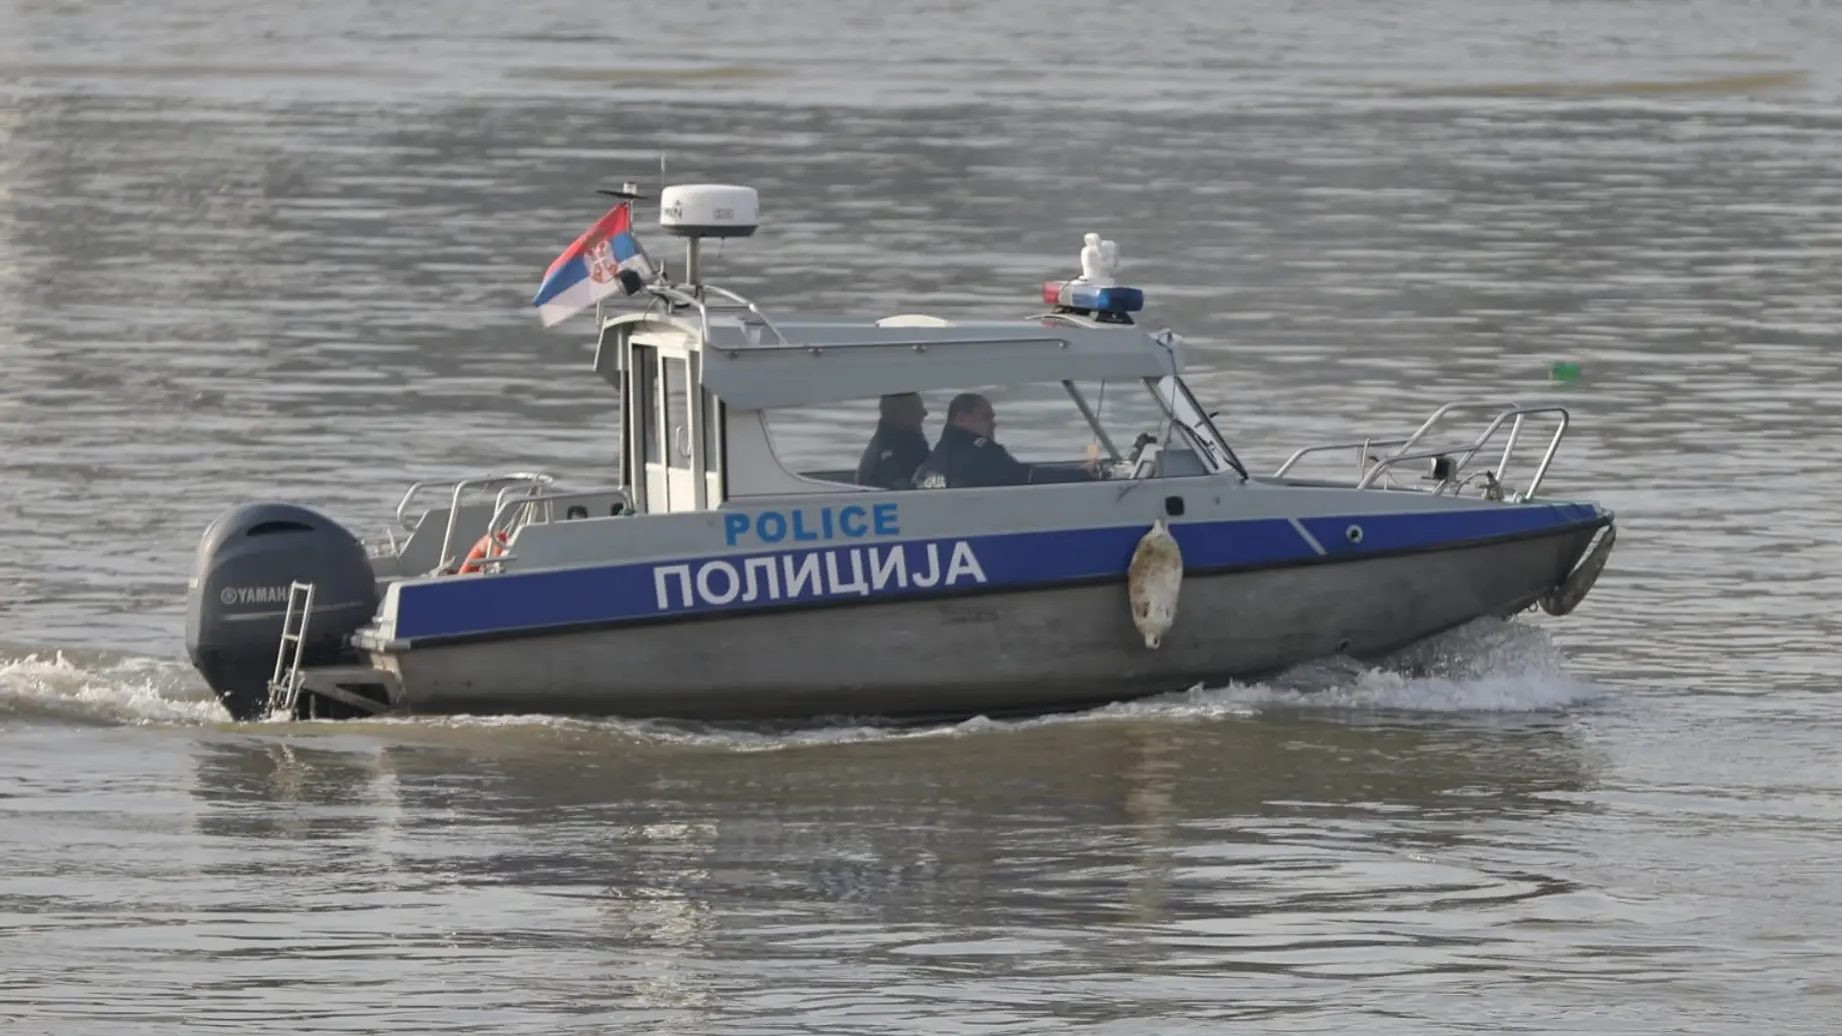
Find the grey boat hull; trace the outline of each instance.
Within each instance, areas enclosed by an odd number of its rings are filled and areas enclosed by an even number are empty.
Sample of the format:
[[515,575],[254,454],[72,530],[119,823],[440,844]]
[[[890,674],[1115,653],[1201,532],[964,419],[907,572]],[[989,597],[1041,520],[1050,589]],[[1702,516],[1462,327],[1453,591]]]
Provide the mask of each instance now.
[[1326,656],[1374,657],[1484,616],[1513,616],[1562,585],[1590,547],[1601,526],[1579,526],[1539,535],[1437,550],[1262,569],[1185,575],[1176,622],[1157,650],[1148,649],[1132,623],[1123,580],[1052,588],[678,618],[668,622],[373,651],[369,664],[393,674],[392,710],[423,715],[536,713],[744,721],[834,716],[949,717],[1076,708],[1264,676]]

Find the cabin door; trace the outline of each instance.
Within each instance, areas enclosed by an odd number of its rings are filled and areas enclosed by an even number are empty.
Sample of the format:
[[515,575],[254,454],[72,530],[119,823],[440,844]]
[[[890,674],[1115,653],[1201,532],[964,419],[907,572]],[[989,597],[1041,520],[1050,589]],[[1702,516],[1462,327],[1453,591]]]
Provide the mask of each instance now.
[[698,425],[696,382],[692,367],[696,356],[636,344],[633,354],[640,406],[636,408],[636,437],[642,444],[645,493],[644,512],[661,513],[699,510],[703,505],[702,432]]

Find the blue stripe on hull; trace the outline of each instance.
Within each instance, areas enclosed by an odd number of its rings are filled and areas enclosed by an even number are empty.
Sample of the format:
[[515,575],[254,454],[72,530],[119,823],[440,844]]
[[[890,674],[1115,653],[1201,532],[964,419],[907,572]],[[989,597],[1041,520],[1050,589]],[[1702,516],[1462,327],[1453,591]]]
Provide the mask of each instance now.
[[[1021,589],[1105,578],[1122,578],[1146,525],[919,540],[891,540],[820,549],[732,554],[492,576],[451,577],[400,586],[396,630],[399,640],[451,637],[778,607],[808,602],[888,599],[992,589]],[[1569,528],[1598,522],[1602,512],[1587,504],[1537,504],[1442,511],[1336,517],[1247,519],[1172,525],[1188,571],[1271,567],[1317,560],[1341,560]]]

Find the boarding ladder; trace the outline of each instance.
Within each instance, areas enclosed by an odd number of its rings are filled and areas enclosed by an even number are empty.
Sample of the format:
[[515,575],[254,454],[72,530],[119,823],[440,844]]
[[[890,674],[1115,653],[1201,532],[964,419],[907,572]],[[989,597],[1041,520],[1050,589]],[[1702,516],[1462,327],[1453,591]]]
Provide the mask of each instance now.
[[280,714],[290,717],[294,715],[304,680],[301,668],[305,640],[312,611],[315,591],[315,584],[293,581],[291,585],[273,673],[268,686],[268,715]]

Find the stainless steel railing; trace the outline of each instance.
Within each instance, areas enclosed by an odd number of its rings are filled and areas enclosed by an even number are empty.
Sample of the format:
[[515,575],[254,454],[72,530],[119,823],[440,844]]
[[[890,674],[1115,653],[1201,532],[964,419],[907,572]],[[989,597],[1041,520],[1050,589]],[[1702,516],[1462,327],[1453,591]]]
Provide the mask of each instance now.
[[[1284,477],[1300,460],[1313,454],[1346,449],[1359,449],[1356,489],[1370,488],[1376,480],[1411,462],[1450,459],[1452,465],[1442,469],[1432,493],[1457,492],[1471,479],[1464,474],[1476,456],[1508,428],[1496,466],[1484,472],[1488,485],[1499,492],[1509,473],[1528,418],[1540,415],[1556,415],[1559,419],[1526,488],[1512,498],[1526,500],[1536,496],[1570,423],[1570,414],[1563,406],[1553,405],[1527,407],[1474,401],[1454,401],[1437,408],[1410,436],[1393,439],[1369,439],[1311,445],[1295,451],[1274,473],[1275,478]],[[1455,414],[1497,410],[1479,435],[1455,447],[1431,448],[1422,446],[1431,432]],[[1393,451],[1376,458],[1371,450],[1391,447]]]

